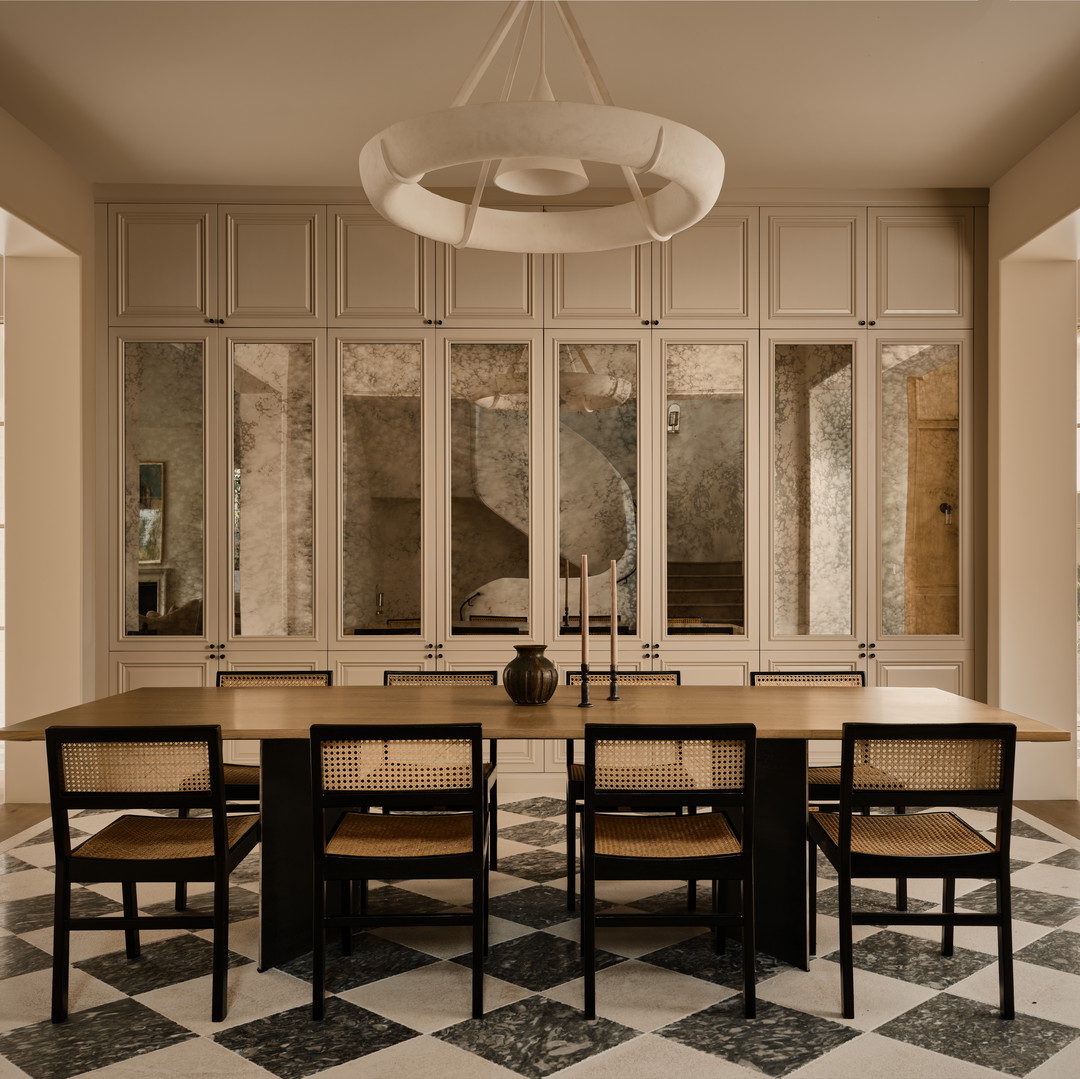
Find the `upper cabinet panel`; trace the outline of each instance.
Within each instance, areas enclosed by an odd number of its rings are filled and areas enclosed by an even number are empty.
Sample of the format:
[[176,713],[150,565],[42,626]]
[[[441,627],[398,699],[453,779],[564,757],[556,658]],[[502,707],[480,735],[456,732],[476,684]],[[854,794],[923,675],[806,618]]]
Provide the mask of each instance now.
[[869,216],[868,302],[870,325],[902,328],[931,326],[969,328],[973,325],[972,296],[972,259],[973,211],[969,208],[920,208],[916,209],[870,209]]
[[270,324],[307,325],[325,324],[325,258],[324,253],[325,207],[324,206],[223,206],[219,208],[221,247],[221,292],[217,316],[231,326],[264,326]]
[[439,244],[441,259],[438,290],[437,324],[462,327],[540,327],[542,320],[542,258],[538,255],[481,250],[461,249]]
[[181,205],[112,205],[109,209],[109,323],[116,325],[164,325],[181,326],[206,325],[216,317],[217,294],[216,277],[216,206]]
[[650,271],[652,266],[650,244],[607,251],[551,255],[548,260],[550,269],[547,324],[583,327],[639,327],[652,324]]
[[865,324],[866,213],[863,208],[804,208],[766,209],[761,216],[761,244],[764,260],[761,271],[761,326],[823,326],[848,328]]
[[330,325],[361,325],[373,327],[414,327],[434,324],[434,242],[392,225],[370,207],[331,207],[332,233],[332,273],[335,285]]
[[706,328],[755,325],[758,307],[758,209],[726,207],[711,213],[695,226],[676,235],[665,243],[653,245],[653,318],[663,327]]

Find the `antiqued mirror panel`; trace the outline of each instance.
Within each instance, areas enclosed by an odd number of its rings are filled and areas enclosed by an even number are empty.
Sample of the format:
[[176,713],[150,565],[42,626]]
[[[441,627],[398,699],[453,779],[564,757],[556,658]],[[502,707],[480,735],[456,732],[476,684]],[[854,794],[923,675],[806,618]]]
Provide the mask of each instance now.
[[776,636],[847,636],[853,633],[853,345],[827,342],[775,344],[773,355],[773,403],[772,633]]
[[342,342],[339,355],[341,486],[340,556],[341,578],[341,632],[348,636],[420,636],[421,628],[422,543],[421,516],[423,436],[422,429],[423,347],[420,341],[387,342]]
[[741,634],[745,632],[745,406],[746,346],[738,343],[667,343],[665,350],[667,629],[668,634]]
[[124,635],[199,636],[203,631],[205,551],[205,515],[204,404],[205,348],[203,342],[125,341],[122,348],[124,511]]
[[639,345],[627,343],[564,343],[559,345],[559,522],[560,634],[581,635],[581,565],[583,553],[588,561],[588,606],[590,633],[610,634],[612,618],[612,575],[616,586],[616,622],[619,634],[636,634],[638,605],[638,417]]
[[233,633],[239,637],[311,637],[314,633],[314,516],[313,397],[314,345],[309,341],[233,342],[231,347],[233,524],[232,595]]
[[960,346],[955,343],[882,343],[879,352],[880,377],[879,502],[881,635],[952,635],[960,633],[960,532],[963,522],[960,503]]
[[451,633],[457,635],[522,634],[529,633],[530,603],[530,456],[529,452],[530,408],[529,384],[531,348],[528,343],[455,342],[450,345],[449,424],[450,450],[450,568],[449,593]]

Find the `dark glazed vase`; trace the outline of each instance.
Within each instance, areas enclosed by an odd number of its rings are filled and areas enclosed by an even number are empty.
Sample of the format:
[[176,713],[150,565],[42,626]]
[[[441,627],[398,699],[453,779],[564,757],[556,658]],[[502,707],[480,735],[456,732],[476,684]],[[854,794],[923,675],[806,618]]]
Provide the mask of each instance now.
[[514,646],[518,654],[505,667],[503,673],[504,688],[514,703],[522,705],[541,705],[546,703],[554,692],[558,684],[558,672],[554,663],[545,656],[546,645],[525,644]]

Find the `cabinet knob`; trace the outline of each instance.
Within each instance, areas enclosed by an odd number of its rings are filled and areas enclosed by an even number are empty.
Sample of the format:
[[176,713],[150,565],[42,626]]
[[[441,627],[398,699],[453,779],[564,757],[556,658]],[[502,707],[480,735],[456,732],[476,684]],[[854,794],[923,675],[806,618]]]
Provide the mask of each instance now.
[[659,325],[659,321],[658,319],[654,319],[651,324],[655,326],[655,325]]
[[434,657],[433,653],[429,652],[427,653],[426,654],[426,658],[434,658]]
[[874,658],[876,657],[876,653],[872,652],[869,653],[869,658]]
[[863,652],[858,653],[858,658],[866,658],[867,653]]
[[435,324],[440,325],[444,324],[442,319],[437,319],[439,320],[435,320]]
[[643,319],[642,321],[642,325],[648,326],[650,324],[649,320]]
[[423,320],[425,325],[432,325],[434,324],[434,320],[432,319],[425,319]]
[[858,325],[860,326],[864,326],[867,324],[865,320],[859,320]]
[[876,325],[876,321],[874,320],[870,320],[868,324],[871,326],[875,326]]

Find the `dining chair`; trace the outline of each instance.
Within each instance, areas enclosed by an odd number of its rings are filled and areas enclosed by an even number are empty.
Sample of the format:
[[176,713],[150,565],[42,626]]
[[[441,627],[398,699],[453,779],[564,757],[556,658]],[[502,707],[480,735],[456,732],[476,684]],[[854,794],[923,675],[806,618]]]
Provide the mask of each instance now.
[[[753,844],[756,730],[752,724],[681,725],[640,725],[586,723],[582,833],[582,937],[584,957],[584,1010],[587,1019],[596,1018],[595,953],[597,928],[631,926],[705,926],[713,930],[715,951],[721,951],[726,927],[741,929],[744,1015],[751,1019],[756,1012]],[[597,912],[596,895],[597,880],[665,880],[690,878],[712,881],[712,904],[707,912],[687,906],[686,911]],[[719,881],[739,882],[740,897],[735,911],[721,910]],[[663,810],[674,802],[703,811],[672,816]],[[628,802],[636,807],[634,814],[619,811]]]
[[[483,958],[486,953],[490,822],[487,815],[488,799],[482,757],[482,728],[480,724],[352,725],[315,725],[310,730],[314,879],[312,1017],[318,1021],[324,1015],[325,941],[327,930],[340,930],[343,954],[350,953],[353,928],[406,925],[469,925],[472,933],[472,1016],[483,1016]],[[367,882],[372,879],[471,879],[472,897],[470,912],[374,912],[369,909]],[[370,804],[406,811],[416,800],[445,807],[439,813],[366,812]],[[340,914],[327,912],[327,890],[334,881],[339,883]],[[361,881],[359,911],[354,902],[352,883]]]
[[[811,812],[807,831],[812,846],[822,851],[838,873],[839,896],[841,993],[843,1018],[854,1019],[853,925],[941,925],[943,956],[952,956],[955,926],[992,925],[997,927],[1000,1008],[1002,1019],[1014,1018],[1010,876],[1009,856],[1016,729],[1012,724],[933,724],[847,723],[843,729],[839,809]],[[940,878],[944,886],[940,912],[853,910],[852,880],[902,875],[906,878]],[[991,879],[996,889],[996,910],[991,913],[955,912],[956,878]],[[955,812],[955,808],[993,809],[997,824],[991,840]],[[904,815],[868,813],[872,808],[891,805],[900,789],[907,805],[930,809]],[[816,916],[816,870],[809,878],[810,919]]]
[[[258,815],[227,815],[220,726],[206,725],[179,727],[157,725],[116,727],[50,727],[45,731],[54,845],[56,854],[51,1021],[58,1023],[67,1019],[71,931],[124,931],[127,959],[136,960],[140,953],[140,929],[213,930],[211,1017],[216,1022],[226,1018],[229,923],[229,875],[260,840]],[[188,913],[150,916],[138,913],[137,882],[212,882],[214,903],[211,914]],[[72,916],[72,883],[118,882],[121,886],[123,916]],[[74,811],[151,810],[151,815],[125,813],[74,845],[68,816]],[[210,810],[210,816],[176,817],[159,815],[159,810]]]
[[[750,685],[766,687],[815,686],[846,688],[864,688],[866,684],[865,671],[857,670],[789,671],[756,671],[750,673]],[[807,787],[809,804],[814,807],[824,804],[834,804],[839,801],[840,767],[838,763],[807,767]],[[907,884],[905,878],[896,878],[896,910],[908,910]],[[809,950],[812,955],[816,950],[816,924],[812,919],[809,928]],[[896,805],[893,810],[899,814],[905,813],[904,806]],[[814,852],[808,848],[808,857],[815,857]],[[811,873],[815,872],[817,867],[811,867]]]
[[[584,784],[584,766],[575,761],[575,741],[569,738],[566,742],[566,812],[567,910],[574,910],[576,905],[577,849],[577,816],[582,812]],[[657,671],[629,671],[617,673],[618,684],[624,686],[681,686],[681,672],[677,670]],[[568,670],[566,674],[566,685],[571,686],[580,686],[583,676],[581,670]],[[590,680],[602,685],[608,676],[601,669],[596,674],[590,673]],[[696,889],[692,884],[689,889],[696,895]]]
[[[383,685],[392,686],[408,686],[427,685],[444,686],[461,685],[481,686],[498,684],[498,670],[450,670],[440,671],[384,670]],[[492,870],[497,868],[497,740],[491,739],[488,744],[487,759],[484,765],[485,778],[488,786],[489,806],[488,810],[491,824],[491,841],[490,857]]]
[[[268,670],[218,670],[216,678],[217,688],[287,688],[309,686],[332,686],[332,670],[292,671]],[[260,766],[256,765],[245,765],[226,762],[224,766],[226,808],[229,813],[259,813]],[[185,908],[187,895],[186,884],[179,882],[176,890],[175,909],[179,911]],[[187,817],[187,810],[182,807],[179,813],[181,817]]]

